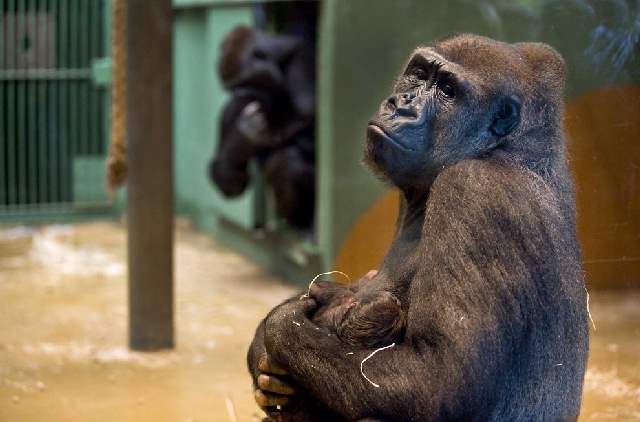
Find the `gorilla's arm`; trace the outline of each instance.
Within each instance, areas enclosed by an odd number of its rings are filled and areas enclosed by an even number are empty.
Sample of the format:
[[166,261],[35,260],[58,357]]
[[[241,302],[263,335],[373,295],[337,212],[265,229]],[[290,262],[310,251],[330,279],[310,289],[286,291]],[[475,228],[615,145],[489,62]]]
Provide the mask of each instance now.
[[275,310],[265,323],[265,345],[267,351],[287,368],[292,377],[314,397],[346,418],[385,417],[392,419],[416,417],[421,420],[461,418],[472,415],[479,420],[489,418],[487,402],[501,392],[496,390],[508,374],[500,368],[512,368],[524,340],[518,336],[543,312],[539,307],[528,309],[527,304],[544,304],[545,294],[554,294],[552,286],[537,286],[532,279],[539,280],[546,268],[545,261],[554,254],[546,250],[557,226],[554,211],[544,198],[550,192],[536,176],[508,164],[486,159],[464,161],[442,172],[435,181],[428,202],[420,247],[416,250],[420,267],[411,283],[406,336],[400,344],[378,352],[362,365],[369,382],[361,372],[361,362],[374,350],[366,349],[357,350],[340,342],[336,336],[314,325],[305,315],[313,309],[313,301],[294,301]]

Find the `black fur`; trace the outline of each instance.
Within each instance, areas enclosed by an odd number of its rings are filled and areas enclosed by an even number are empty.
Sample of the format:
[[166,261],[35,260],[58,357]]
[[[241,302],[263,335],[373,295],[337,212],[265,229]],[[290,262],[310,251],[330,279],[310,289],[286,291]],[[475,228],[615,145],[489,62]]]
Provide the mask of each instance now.
[[250,371],[257,378],[257,359],[266,354],[288,369],[290,379],[300,388],[295,402],[274,416],[280,420],[303,421],[371,419],[393,421],[474,420],[482,421],[575,420],[579,413],[588,346],[586,296],[575,229],[575,208],[561,125],[564,65],[561,57],[547,45],[530,43],[508,44],[477,36],[463,34],[416,50],[396,83],[393,96],[384,101],[369,127],[365,159],[379,176],[399,187],[404,193],[403,211],[395,239],[377,275],[354,290],[355,298],[387,292],[399,299],[407,323],[395,347],[380,351],[364,364],[365,374],[380,387],[373,386],[360,372],[361,361],[375,349],[346,343],[330,328],[313,323],[317,301],[293,299],[275,308],[258,328],[248,356]]
[[[319,326],[327,328],[336,334],[340,340],[346,344],[363,347],[380,347],[399,340],[405,327],[406,315],[402,308],[402,302],[393,292],[386,290],[372,290],[362,286],[360,282],[346,288],[339,286],[320,286],[312,290],[311,297],[318,303],[319,307],[313,315],[312,321]],[[377,282],[368,280],[364,281],[373,285]]]

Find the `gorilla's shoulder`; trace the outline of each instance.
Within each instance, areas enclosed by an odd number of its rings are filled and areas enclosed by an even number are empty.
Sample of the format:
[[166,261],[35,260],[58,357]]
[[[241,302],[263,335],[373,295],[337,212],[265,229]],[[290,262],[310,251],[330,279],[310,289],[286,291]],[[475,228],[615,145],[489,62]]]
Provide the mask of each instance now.
[[484,159],[470,159],[461,161],[447,168],[440,173],[433,184],[429,201],[434,205],[438,204],[444,205],[453,212],[459,212],[462,206],[469,212],[475,210],[483,214],[490,213],[511,214],[515,212],[519,215],[536,215],[554,213],[558,212],[556,194],[550,186],[542,177],[528,169],[508,160],[488,158]]
[[516,187],[531,189],[549,189],[542,178],[532,171],[510,160],[495,158],[483,158],[481,159],[468,159],[460,161],[442,171],[435,180],[434,187],[444,186],[464,188],[464,190],[482,192],[488,192],[500,189],[509,189]]

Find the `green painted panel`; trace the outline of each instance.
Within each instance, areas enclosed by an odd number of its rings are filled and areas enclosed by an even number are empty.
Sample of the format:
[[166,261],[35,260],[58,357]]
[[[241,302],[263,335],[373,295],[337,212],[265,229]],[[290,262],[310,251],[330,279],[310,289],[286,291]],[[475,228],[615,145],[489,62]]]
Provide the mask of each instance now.
[[112,78],[112,60],[109,56],[105,58],[98,58],[93,60],[91,68],[92,70],[92,77],[93,83],[97,86],[107,86],[111,84]]
[[73,194],[74,206],[81,206],[84,204],[103,204],[107,201],[106,182],[106,157],[100,156],[75,156],[73,160]]

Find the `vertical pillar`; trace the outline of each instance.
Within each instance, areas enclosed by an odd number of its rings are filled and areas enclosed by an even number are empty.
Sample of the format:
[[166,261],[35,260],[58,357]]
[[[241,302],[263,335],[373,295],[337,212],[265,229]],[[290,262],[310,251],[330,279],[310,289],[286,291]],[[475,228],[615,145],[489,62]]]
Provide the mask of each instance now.
[[128,235],[129,295],[129,346],[135,350],[154,350],[174,347],[173,296],[173,189],[172,104],[172,13],[171,0],[128,0],[126,14],[127,18],[127,154],[128,166],[127,183],[128,187],[127,208]]

